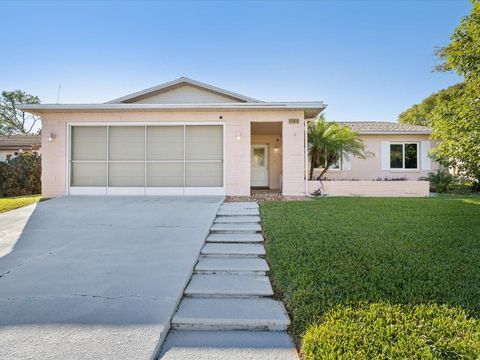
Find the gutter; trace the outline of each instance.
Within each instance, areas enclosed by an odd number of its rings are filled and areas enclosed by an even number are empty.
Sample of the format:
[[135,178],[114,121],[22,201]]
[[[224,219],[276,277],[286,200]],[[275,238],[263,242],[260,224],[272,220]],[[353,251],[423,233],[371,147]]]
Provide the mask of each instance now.
[[391,131],[358,131],[352,130],[355,131],[357,134],[362,135],[429,135],[433,132],[429,130],[423,130],[417,131],[413,130]]
[[310,109],[322,111],[326,106],[323,102],[301,102],[279,103],[215,103],[207,104],[203,103],[175,104],[88,104],[24,104],[16,106],[21,110],[40,113],[45,112],[83,111],[98,111],[127,110],[175,110],[179,111],[192,110],[247,110],[257,109],[262,110],[268,110],[272,109],[281,110],[308,110]]

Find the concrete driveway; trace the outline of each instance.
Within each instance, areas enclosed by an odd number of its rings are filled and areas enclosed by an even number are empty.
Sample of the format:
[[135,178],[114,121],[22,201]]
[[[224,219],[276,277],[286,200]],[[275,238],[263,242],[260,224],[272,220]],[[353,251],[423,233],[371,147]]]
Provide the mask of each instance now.
[[[0,233],[0,249],[6,254],[0,260],[0,359],[150,359],[168,331],[169,322],[181,297],[222,198],[213,197],[67,197],[41,202],[37,206],[0,214],[0,229],[11,229]],[[22,234],[16,238],[15,231]]]

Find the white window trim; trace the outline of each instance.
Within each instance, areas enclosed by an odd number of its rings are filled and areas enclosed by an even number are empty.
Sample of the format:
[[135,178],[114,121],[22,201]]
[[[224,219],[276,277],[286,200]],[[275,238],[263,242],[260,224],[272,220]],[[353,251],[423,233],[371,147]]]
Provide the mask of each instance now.
[[[66,145],[67,158],[66,169],[66,195],[184,195],[216,195],[225,196],[226,192],[226,129],[224,122],[200,122],[184,121],[182,122],[67,122],[66,127],[67,138]],[[186,179],[184,177],[184,187],[110,187],[108,184],[108,165],[107,168],[107,182],[105,187],[80,187],[70,186],[71,182],[71,166],[72,162],[83,162],[80,160],[71,161],[71,128],[77,126],[107,126],[107,160],[93,161],[82,161],[85,162],[108,162],[109,127],[114,126],[145,126],[145,148],[146,146],[146,126],[187,126],[189,125],[213,125],[222,126],[223,140],[223,160],[183,160],[185,167],[187,162],[223,162],[223,170],[222,187],[186,187],[185,184]],[[143,163],[152,162],[173,162],[171,161],[156,161],[146,160],[146,156],[144,160],[132,161],[118,161],[121,162],[139,162]]]
[[[390,143],[389,141],[390,158],[388,159],[389,169],[392,172],[416,172],[420,171],[420,143],[417,141],[391,141]],[[409,145],[407,144],[416,144],[417,146],[417,163],[416,168],[405,168],[405,145]],[[402,145],[402,168],[391,168],[391,145]]]

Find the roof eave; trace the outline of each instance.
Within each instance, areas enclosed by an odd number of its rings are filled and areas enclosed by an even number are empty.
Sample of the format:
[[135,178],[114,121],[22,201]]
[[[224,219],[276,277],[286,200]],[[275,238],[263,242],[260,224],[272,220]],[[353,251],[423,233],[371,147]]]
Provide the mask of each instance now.
[[21,110],[36,114],[56,112],[94,111],[179,111],[200,110],[205,111],[220,110],[225,111],[232,110],[236,111],[245,110],[314,110],[319,112],[323,111],[327,106],[322,102],[311,102],[301,103],[226,103],[204,104],[124,104],[111,104],[107,103],[103,104],[23,104],[16,106]]
[[417,131],[414,130],[410,131],[407,130],[403,131],[360,131],[352,130],[361,135],[429,135],[433,132],[431,130]]

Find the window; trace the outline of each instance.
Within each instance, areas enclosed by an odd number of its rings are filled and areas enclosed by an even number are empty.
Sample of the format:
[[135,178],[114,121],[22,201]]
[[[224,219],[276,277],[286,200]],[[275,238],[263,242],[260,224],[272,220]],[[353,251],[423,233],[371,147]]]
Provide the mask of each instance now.
[[[330,167],[329,169],[332,170],[339,170],[341,167],[341,158],[342,158],[339,153],[339,155],[337,161],[333,162]],[[322,169],[326,166],[327,163],[327,159],[324,157],[320,159],[320,164],[321,164],[319,168],[323,168]]]
[[338,169],[336,170],[340,169],[340,158],[330,166],[330,169]]
[[390,169],[418,169],[418,143],[391,143],[390,146]]

